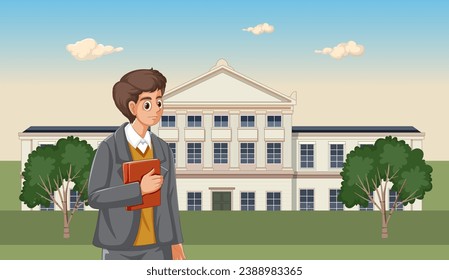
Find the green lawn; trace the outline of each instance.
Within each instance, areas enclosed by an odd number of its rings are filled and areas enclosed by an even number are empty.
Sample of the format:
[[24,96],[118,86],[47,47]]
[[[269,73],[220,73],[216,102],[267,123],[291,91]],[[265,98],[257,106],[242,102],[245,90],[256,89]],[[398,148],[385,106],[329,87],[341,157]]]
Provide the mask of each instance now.
[[[449,259],[449,215],[449,211],[399,212],[393,216],[389,230],[390,236],[387,240],[380,239],[380,212],[228,212],[210,211],[208,212],[181,212],[181,218],[186,250],[190,259]],[[60,212],[43,212],[1,211],[0,216],[3,228],[0,232],[0,259],[99,259],[101,250],[90,245],[96,221],[96,212],[80,212],[75,215],[71,229],[71,238],[65,241],[62,235],[62,217]]]
[[[449,260],[449,245],[392,245],[384,246],[362,245],[184,245],[184,249],[187,259],[192,260],[330,260],[377,260],[381,259],[402,260]],[[19,260],[99,260],[101,257],[101,249],[88,245],[0,245],[0,259]]]

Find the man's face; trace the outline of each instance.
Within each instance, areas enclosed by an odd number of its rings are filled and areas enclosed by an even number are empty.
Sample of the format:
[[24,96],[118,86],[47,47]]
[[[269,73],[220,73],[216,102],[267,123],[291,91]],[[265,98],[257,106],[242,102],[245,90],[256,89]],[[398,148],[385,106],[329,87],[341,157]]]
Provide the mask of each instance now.
[[157,90],[153,92],[144,92],[140,94],[137,103],[129,102],[129,107],[132,113],[136,116],[136,120],[143,124],[147,126],[152,126],[158,123],[163,113],[163,103],[161,90]]

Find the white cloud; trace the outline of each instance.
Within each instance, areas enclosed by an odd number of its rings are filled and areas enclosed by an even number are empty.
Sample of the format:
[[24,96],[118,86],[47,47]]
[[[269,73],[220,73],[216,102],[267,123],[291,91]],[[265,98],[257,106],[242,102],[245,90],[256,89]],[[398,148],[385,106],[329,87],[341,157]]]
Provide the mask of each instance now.
[[265,33],[270,33],[274,32],[274,26],[271,25],[267,23],[261,23],[263,24],[258,24],[258,25],[254,27],[250,27],[242,29],[244,31],[251,32],[255,35],[259,35]]
[[80,41],[78,41],[74,44],[69,44],[65,47],[76,59],[81,61],[88,60],[92,60],[115,52],[119,52],[124,51],[122,47],[115,48],[112,46],[105,46],[102,44],[98,44],[93,38],[87,38]]
[[359,45],[354,41],[349,41],[346,43],[341,43],[336,46],[332,48],[327,47],[321,50],[315,50],[315,53],[329,55],[335,59],[340,59],[349,55],[356,56],[360,56],[364,54],[365,49],[363,45]]

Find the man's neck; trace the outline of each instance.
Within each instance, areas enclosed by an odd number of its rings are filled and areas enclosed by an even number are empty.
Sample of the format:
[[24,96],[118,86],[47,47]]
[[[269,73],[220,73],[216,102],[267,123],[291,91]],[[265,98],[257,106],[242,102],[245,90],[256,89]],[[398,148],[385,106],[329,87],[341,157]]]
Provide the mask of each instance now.
[[148,126],[146,126],[140,122],[136,119],[132,124],[133,129],[138,133],[138,135],[144,138],[146,133],[148,130]]

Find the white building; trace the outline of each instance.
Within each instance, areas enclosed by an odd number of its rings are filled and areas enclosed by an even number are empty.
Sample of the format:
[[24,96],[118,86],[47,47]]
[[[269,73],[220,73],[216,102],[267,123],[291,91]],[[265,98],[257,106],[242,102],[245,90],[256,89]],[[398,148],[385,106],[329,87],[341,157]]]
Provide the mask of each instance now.
[[[170,144],[175,155],[177,175],[179,210],[254,210],[258,211],[285,210],[373,210],[357,208],[347,209],[336,199],[341,182],[340,173],[346,154],[358,145],[372,144],[379,138],[391,135],[406,141],[413,148],[422,148],[423,134],[413,127],[314,127],[293,126],[292,121],[293,108],[296,103],[296,93],[288,96],[265,86],[235,71],[223,60],[219,60],[216,66],[206,73],[164,94],[164,114],[159,125],[150,128],[153,132]],[[101,141],[118,127],[31,127],[18,135],[22,142],[22,169],[30,152],[41,144],[55,144],[58,139],[72,135],[80,137],[96,148]],[[413,205],[407,205],[403,210],[422,210],[421,200],[417,200]],[[30,210],[23,204],[22,210]],[[390,200],[396,194],[391,193]]]

